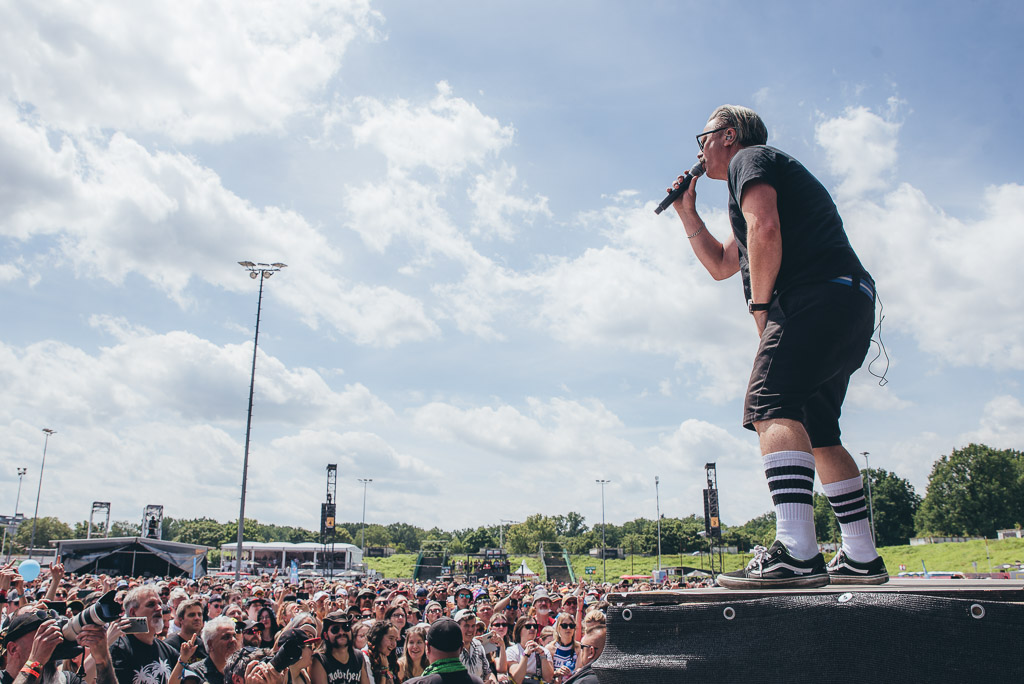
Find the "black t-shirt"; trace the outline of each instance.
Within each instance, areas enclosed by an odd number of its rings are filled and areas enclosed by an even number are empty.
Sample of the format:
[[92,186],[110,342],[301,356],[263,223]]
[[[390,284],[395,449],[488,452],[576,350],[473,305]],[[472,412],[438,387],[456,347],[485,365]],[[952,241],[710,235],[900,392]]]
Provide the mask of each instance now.
[[[200,638],[196,638],[196,644],[197,648],[195,653],[189,662],[182,664],[186,666],[198,662],[209,656]],[[173,648],[180,656],[180,649],[183,642],[185,641],[182,635],[179,633],[168,637],[163,641]]]
[[342,684],[357,683],[361,681],[361,673],[365,665],[365,658],[359,651],[350,651],[348,663],[342,663],[334,658],[330,653],[318,653],[314,656],[324,668],[328,684]]
[[740,209],[743,191],[751,184],[761,182],[770,184],[776,191],[782,241],[782,259],[774,290],[781,292],[796,285],[823,282],[839,276],[850,275],[870,279],[849,242],[836,206],[825,188],[798,160],[770,146],[752,146],[739,151],[730,162],[728,175],[730,220],[735,238],[739,245],[741,274],[746,299],[751,299],[749,264],[747,250],[747,225]]
[[157,639],[151,644],[146,644],[133,636],[127,635],[118,639],[111,648],[111,661],[119,684],[169,684],[171,674],[179,658],[179,653],[162,640]]
[[217,670],[216,666],[210,658],[207,657],[201,661],[190,666],[190,669],[198,675],[206,682],[210,684],[224,684],[224,674]]

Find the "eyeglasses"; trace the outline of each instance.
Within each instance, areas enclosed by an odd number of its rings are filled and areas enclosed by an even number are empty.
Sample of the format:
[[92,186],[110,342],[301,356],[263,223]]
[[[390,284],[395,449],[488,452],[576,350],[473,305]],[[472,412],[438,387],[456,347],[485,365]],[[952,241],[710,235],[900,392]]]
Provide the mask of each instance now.
[[509,623],[505,622],[496,622],[491,624],[492,628],[497,628],[502,627],[507,628]]
[[525,624],[523,628],[523,629],[532,630],[537,630],[540,626],[536,623],[532,623],[528,624]]
[[579,648],[592,651],[596,651],[597,647],[593,645],[581,643]]
[[561,628],[564,629],[575,629],[577,624],[573,623],[564,623],[558,626]]
[[328,627],[328,631],[331,633],[338,633],[340,632],[347,633],[351,631],[350,625],[342,624],[333,624]]
[[457,598],[470,599],[472,598],[472,595],[467,593],[461,593],[457,595]]
[[698,145],[700,151],[703,151],[705,144],[705,138],[710,135],[719,132],[726,130],[730,128],[734,128],[734,126],[725,126],[709,131],[703,132],[697,135],[696,138]]
[[426,613],[440,613],[443,611],[439,608],[431,608],[426,611]]

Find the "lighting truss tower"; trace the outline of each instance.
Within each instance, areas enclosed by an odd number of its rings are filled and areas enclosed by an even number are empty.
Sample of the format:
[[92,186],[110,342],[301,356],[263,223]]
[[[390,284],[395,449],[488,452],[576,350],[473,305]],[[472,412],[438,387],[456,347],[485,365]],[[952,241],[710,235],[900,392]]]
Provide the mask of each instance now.
[[[705,466],[707,487],[703,490],[705,519],[705,535],[709,544],[709,556],[712,576],[723,570],[721,553],[721,533],[716,465],[715,463],[707,463]],[[719,550],[716,569],[716,559],[714,551],[717,540]]]
[[104,538],[109,537],[110,509],[110,502],[93,502],[92,505],[87,532],[87,539],[91,539],[94,518],[97,512],[105,512],[105,520],[103,524]]
[[162,539],[162,529],[163,505],[147,505],[143,511],[141,531],[141,536],[146,538],[155,539]]
[[337,464],[327,464],[327,473],[326,501],[322,506],[321,542],[324,546],[327,562],[326,566],[329,577],[333,578],[335,543],[336,488]]

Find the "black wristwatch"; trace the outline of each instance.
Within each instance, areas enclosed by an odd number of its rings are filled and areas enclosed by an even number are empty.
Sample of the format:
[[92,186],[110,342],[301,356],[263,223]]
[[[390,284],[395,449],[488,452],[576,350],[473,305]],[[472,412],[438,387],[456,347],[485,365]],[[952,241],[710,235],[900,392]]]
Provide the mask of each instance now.
[[754,303],[752,299],[748,299],[748,311],[752,313],[760,311],[765,311],[769,310],[770,306],[770,302],[766,303]]

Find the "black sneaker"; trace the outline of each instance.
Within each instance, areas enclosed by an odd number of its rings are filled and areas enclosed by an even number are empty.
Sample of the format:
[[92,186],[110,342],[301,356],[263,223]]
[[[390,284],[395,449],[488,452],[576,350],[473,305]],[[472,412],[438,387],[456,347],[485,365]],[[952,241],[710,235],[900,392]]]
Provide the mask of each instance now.
[[827,570],[831,584],[842,585],[876,585],[888,582],[889,576],[883,560],[880,556],[871,561],[864,563],[849,558],[841,548],[827,565]]
[[791,556],[784,544],[777,539],[768,550],[761,546],[755,546],[754,556],[745,569],[717,575],[717,582],[720,586],[731,589],[770,589],[793,588],[815,588],[829,585],[829,574],[826,569],[823,556],[819,553],[809,560],[800,560]]

